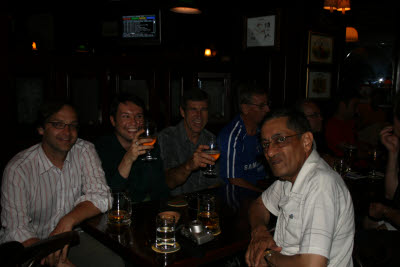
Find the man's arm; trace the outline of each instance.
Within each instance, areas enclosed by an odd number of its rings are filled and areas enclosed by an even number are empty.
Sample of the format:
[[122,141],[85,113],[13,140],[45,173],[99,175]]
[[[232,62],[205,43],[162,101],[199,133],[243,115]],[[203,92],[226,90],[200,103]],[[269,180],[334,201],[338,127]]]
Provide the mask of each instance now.
[[199,146],[194,153],[191,158],[182,164],[178,166],[173,168],[167,169],[165,173],[166,177],[166,182],[169,188],[172,189],[186,182],[187,179],[192,172],[200,168],[204,167],[208,164],[214,164],[215,159],[211,156],[202,152],[204,150],[210,148],[206,145],[199,145]]
[[255,266],[263,262],[263,256],[265,251],[269,248],[276,251],[281,251],[281,248],[277,246],[270,233],[267,228],[270,218],[270,213],[263,203],[261,196],[252,203],[249,209],[249,221],[251,229],[251,240],[248,248],[246,254],[246,261],[249,266]]
[[400,146],[398,137],[394,135],[393,130],[393,126],[388,126],[383,129],[380,133],[381,141],[388,150],[388,158],[386,170],[385,175],[385,198],[392,200],[398,185],[398,173],[399,169],[398,162],[398,155]]
[[280,253],[276,252],[272,252],[272,256],[268,257],[268,262],[271,264],[267,266],[273,266],[280,267],[278,266],[293,267],[320,267],[327,266],[327,258],[324,257],[320,255],[314,254],[298,254],[290,256],[284,255]]
[[378,220],[384,219],[396,225],[396,226],[400,226],[400,210],[385,205],[381,203],[371,203],[369,209],[369,215],[374,218]]
[[74,208],[74,209],[67,214],[61,218],[54,230],[50,233],[50,236],[58,234],[65,232],[70,231],[76,226],[86,219],[90,218],[102,212],[91,202],[89,201],[85,201],[80,203]]

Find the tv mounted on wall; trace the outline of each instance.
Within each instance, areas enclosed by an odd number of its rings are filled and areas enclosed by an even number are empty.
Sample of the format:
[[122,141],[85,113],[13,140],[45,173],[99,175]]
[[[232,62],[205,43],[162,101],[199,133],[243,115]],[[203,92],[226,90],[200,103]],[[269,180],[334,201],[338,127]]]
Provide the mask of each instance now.
[[154,11],[150,12],[146,11],[147,12],[129,12],[121,16],[121,38],[122,44],[129,45],[140,45],[155,44],[153,45],[161,44],[161,16],[160,11]]

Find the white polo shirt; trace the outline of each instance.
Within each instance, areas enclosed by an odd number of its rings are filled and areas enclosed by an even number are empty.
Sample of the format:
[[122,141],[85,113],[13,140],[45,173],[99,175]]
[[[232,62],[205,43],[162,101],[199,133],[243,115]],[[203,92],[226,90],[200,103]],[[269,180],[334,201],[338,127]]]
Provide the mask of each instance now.
[[313,150],[301,169],[294,184],[287,181],[277,181],[268,188],[262,195],[263,203],[270,212],[278,217],[274,237],[275,242],[282,248],[282,254],[286,255],[305,254],[317,254],[328,258],[328,266],[353,266],[352,257],[354,235],[355,231],[353,202],[346,185],[341,177]]

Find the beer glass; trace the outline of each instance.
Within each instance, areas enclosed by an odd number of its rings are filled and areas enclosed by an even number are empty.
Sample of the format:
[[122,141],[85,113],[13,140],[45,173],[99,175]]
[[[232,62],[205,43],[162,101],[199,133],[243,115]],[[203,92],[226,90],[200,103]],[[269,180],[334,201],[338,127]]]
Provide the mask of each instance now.
[[[210,155],[216,160],[219,158],[220,154],[219,146],[218,145],[215,138],[213,136],[207,144],[209,147],[209,149],[203,150],[203,152]],[[208,164],[205,171],[204,170],[204,175],[213,177],[217,175],[217,174],[214,167],[216,166],[214,165]]]
[[130,225],[131,221],[132,209],[132,204],[130,200],[126,195],[125,192],[113,192],[112,195],[113,201],[111,209],[108,212],[108,223],[112,225],[119,225],[121,226],[126,225]]
[[[155,144],[157,137],[156,138],[157,129],[156,124],[152,121],[146,120],[143,125],[141,129],[145,129],[144,133],[139,136],[139,139],[152,139],[152,141],[143,143],[144,146],[151,146]],[[157,158],[151,155],[151,150],[147,148],[145,156],[141,159],[145,161],[150,161],[157,160]]]
[[379,166],[378,161],[379,153],[378,149],[374,148],[370,150],[369,149],[368,153],[370,170],[369,175],[370,178],[379,178],[379,176],[377,174],[378,164]]
[[334,162],[333,168],[337,173],[343,177],[346,173],[347,167],[344,159],[342,158],[337,158],[339,159],[335,159]]
[[198,217],[197,215],[198,220],[202,222],[203,226],[213,233],[214,236],[219,235],[221,232],[219,222],[219,217],[217,212],[216,211],[216,203],[215,196],[208,194],[202,194],[204,195],[199,195],[198,202],[199,200],[198,211]]
[[348,144],[346,145],[345,146],[345,160],[347,168],[346,172],[352,172],[354,167],[354,163],[356,159],[357,147],[353,145]]
[[179,244],[176,241],[175,235],[176,223],[179,218],[170,212],[162,212],[157,215],[156,220],[156,238],[155,243],[152,247],[153,250],[160,253],[169,253],[178,251],[180,248]]

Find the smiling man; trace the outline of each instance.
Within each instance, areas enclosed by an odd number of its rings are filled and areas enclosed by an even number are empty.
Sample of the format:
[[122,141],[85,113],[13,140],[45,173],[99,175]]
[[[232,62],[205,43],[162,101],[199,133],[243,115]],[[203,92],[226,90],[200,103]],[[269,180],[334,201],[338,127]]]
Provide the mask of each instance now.
[[[342,178],[312,149],[313,137],[309,123],[303,113],[286,110],[281,110],[268,114],[263,124],[261,134],[264,153],[273,173],[279,180],[270,186],[251,206],[249,210],[249,219],[251,227],[251,240],[246,255],[246,261],[249,266],[257,266],[267,261],[268,266],[352,266],[352,252],[355,227],[353,206],[350,194]],[[271,213],[277,217],[277,222],[274,237],[267,228]]]
[[[133,95],[125,94],[120,94],[113,101],[110,108],[110,121],[114,129],[114,133],[100,137],[95,143],[96,148],[102,162],[102,166],[105,172],[107,181],[112,190],[117,191],[128,191],[132,201],[137,202],[167,198],[169,195],[169,190],[166,184],[162,161],[160,155],[160,150],[157,143],[153,146],[146,146],[142,144],[151,141],[151,139],[140,139],[139,135],[145,131],[140,129],[143,125],[145,118],[144,114],[145,110],[144,104],[141,99]],[[152,149],[152,154],[158,159],[151,162],[143,161],[142,155],[146,153],[146,149]]]
[[[48,237],[72,230],[86,219],[108,210],[112,201],[109,187],[107,186],[100,160],[93,145],[89,142],[78,138],[78,130],[79,126],[77,112],[71,105],[64,103],[45,103],[40,109],[38,120],[38,131],[43,141],[17,154],[8,164],[4,172],[2,184],[1,201],[2,210],[1,219],[3,228],[0,235],[0,241],[5,242],[14,240],[20,242],[26,247]],[[51,266],[59,264],[63,266],[69,266],[73,263],[79,266],[123,266],[122,259],[89,236],[84,233],[80,232],[80,245],[71,249],[68,257],[72,263],[66,258],[65,248],[61,257],[54,253],[42,261]]]
[[211,138],[216,138],[213,134],[205,129],[208,119],[208,97],[207,93],[199,89],[185,91],[181,100],[180,113],[183,118],[179,124],[165,129],[159,133],[158,138],[161,149],[161,154],[164,164],[167,185],[172,189],[171,194],[176,195],[192,192],[218,185],[220,181],[218,177],[211,178],[204,175],[202,169],[208,164],[214,164],[215,159],[202,151],[209,148],[207,144]]

